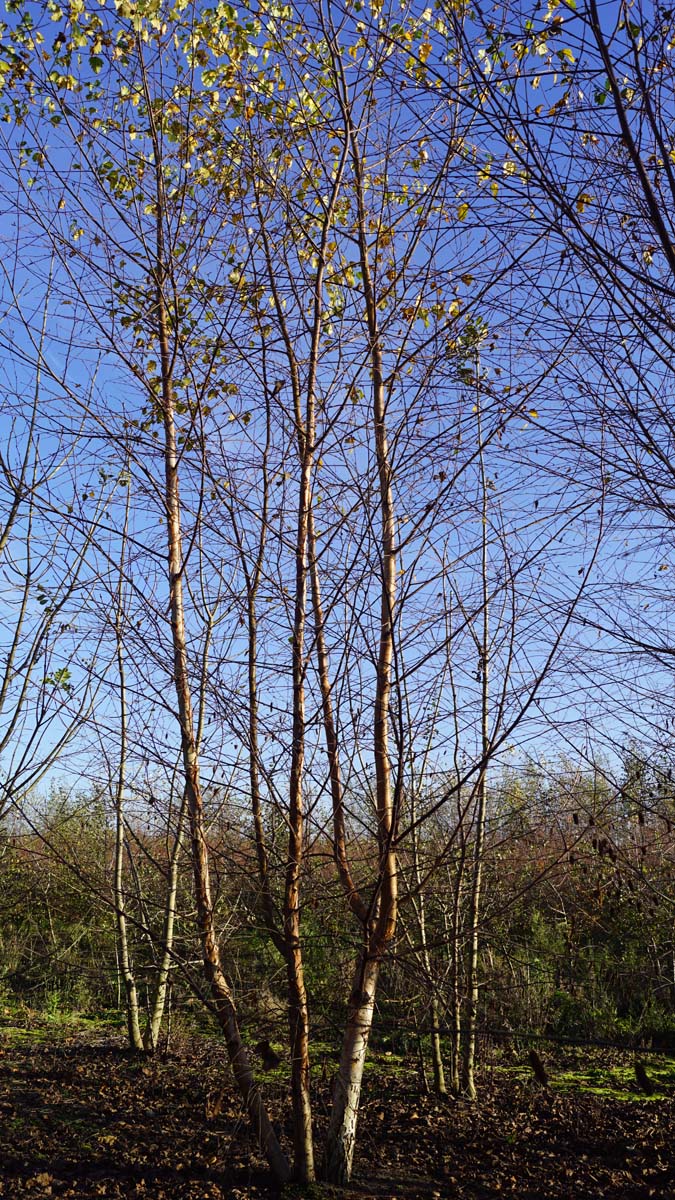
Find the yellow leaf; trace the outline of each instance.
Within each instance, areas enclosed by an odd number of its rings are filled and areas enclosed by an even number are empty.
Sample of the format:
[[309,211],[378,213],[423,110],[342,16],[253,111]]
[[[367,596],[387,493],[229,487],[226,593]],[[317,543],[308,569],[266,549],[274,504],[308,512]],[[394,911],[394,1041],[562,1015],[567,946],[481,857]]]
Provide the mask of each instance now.
[[469,203],[462,203],[457,210],[457,216],[460,221],[464,221],[469,211]]

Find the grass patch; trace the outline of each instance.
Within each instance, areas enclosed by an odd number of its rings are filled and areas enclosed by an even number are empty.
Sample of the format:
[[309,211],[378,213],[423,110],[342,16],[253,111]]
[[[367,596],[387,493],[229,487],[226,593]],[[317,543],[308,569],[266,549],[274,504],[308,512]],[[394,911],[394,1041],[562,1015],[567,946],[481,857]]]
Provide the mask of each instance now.
[[30,1042],[51,1042],[53,1038],[53,1030],[46,1026],[25,1026],[3,1025],[0,1029],[0,1040],[8,1045],[18,1045]]
[[6,1010],[0,1020],[0,1040],[7,1044],[24,1044],[30,1042],[51,1042],[55,1037],[66,1036],[79,1030],[94,1034],[98,1031],[104,1035],[124,1029],[124,1015],[114,1010],[93,1016],[76,1012],[53,1011],[48,1013],[24,1009],[20,1010]]
[[[658,1056],[640,1059],[654,1090],[648,1095],[638,1084],[635,1072],[635,1060],[628,1054],[624,1054],[621,1060],[615,1057],[610,1063],[598,1053],[583,1061],[576,1057],[556,1064],[555,1060],[547,1059],[545,1064],[549,1079],[549,1086],[553,1092],[566,1095],[587,1094],[610,1100],[633,1101],[661,1100],[675,1096],[675,1058]],[[497,1076],[537,1087],[531,1069],[524,1064],[510,1065],[493,1065],[491,1069]]]
[[643,1064],[654,1089],[653,1095],[648,1095],[637,1085],[634,1065],[618,1065],[610,1068],[599,1066],[591,1066],[552,1074],[551,1081],[552,1090],[563,1092],[585,1092],[602,1097],[620,1100],[658,1100],[675,1093],[675,1059],[646,1059]]

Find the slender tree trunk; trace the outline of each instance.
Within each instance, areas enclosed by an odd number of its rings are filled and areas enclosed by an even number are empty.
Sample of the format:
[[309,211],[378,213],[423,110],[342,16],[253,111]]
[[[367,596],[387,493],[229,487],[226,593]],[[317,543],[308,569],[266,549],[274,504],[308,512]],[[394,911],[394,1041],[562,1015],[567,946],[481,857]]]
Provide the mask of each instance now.
[[174,677],[179,714],[187,804],[190,826],[197,920],[201,939],[204,966],[218,1020],[225,1038],[234,1074],[260,1145],[278,1179],[284,1181],[290,1177],[289,1168],[263,1105],[240,1032],[234,1002],[223,971],[214,925],[210,886],[209,860],[205,836],[203,805],[189,679],[182,583],[184,565],[182,559],[182,540],[173,400],[171,392],[169,346],[160,288],[158,291],[158,306],[160,310],[160,339],[163,375],[166,382],[163,398],[163,414],[165,439],[166,502],[169,550],[169,582],[172,637],[174,649]]
[[447,1095],[443,1060],[440,1027],[438,997],[433,993],[431,1001],[431,1035],[432,1063],[434,1082],[434,1089],[437,1095]]
[[[293,340],[283,315],[285,302],[277,296],[272,257],[266,244],[271,289],[275,299],[289,366],[300,471],[295,551],[295,585],[292,645],[293,711],[292,750],[289,795],[289,848],[285,883],[283,949],[287,965],[295,1158],[295,1174],[299,1181],[308,1182],[315,1178],[310,1082],[309,1041],[309,1013],[304,974],[300,921],[300,879],[304,853],[304,812],[305,700],[307,597],[310,563],[316,568],[312,514],[312,482],[316,437],[316,382],[323,322],[324,302],[323,290],[327,245],[347,151],[345,144],[341,165],[335,176],[322,227],[314,289],[311,344],[304,410],[302,405],[300,379]],[[259,867],[263,880],[267,872],[261,836],[257,836]]]
[[427,994],[430,998],[431,1024],[431,1053],[435,1092],[439,1095],[446,1095],[446,1089],[439,1023],[439,1007],[435,981],[433,975],[427,932],[425,896],[420,859],[417,819],[417,787],[413,785],[410,808],[410,821],[412,829],[412,857],[413,873],[417,894],[417,901],[413,898],[412,903],[417,925]]
[[124,823],[122,791],[118,790],[116,802],[115,873],[115,891],[117,950],[119,966],[125,987],[125,1005],[129,1045],[135,1051],[143,1051],[144,1046],[140,1028],[138,996],[134,974],[131,965],[128,942],[123,874],[124,844]]
[[357,133],[352,120],[342,62],[335,60],[341,87],[341,109],[347,133],[355,186],[359,255],[369,340],[374,441],[379,490],[381,571],[380,578],[380,624],[374,700],[373,749],[375,768],[375,792],[379,856],[378,879],[371,904],[372,918],[364,927],[364,945],[348,1007],[348,1015],[325,1152],[325,1166],[327,1181],[343,1185],[351,1175],[363,1070],[372,1023],[380,965],[387,946],[395,933],[398,911],[398,863],[395,845],[397,818],[389,750],[389,728],[396,597],[396,538],[391,464],[386,421],[386,395],[383,358],[376,297],[371,269],[362,162]]
[[146,1051],[153,1053],[157,1048],[168,992],[173,955],[172,956],[179,872],[179,860],[184,841],[184,828],[187,799],[184,791],[169,866],[162,941],[162,954],[157,971],[155,993],[143,1040]]
[[138,997],[135,979],[130,960],[126,915],[126,899],[124,885],[124,798],[126,778],[127,736],[127,716],[126,679],[123,646],[123,604],[124,562],[128,525],[131,485],[129,484],[124,524],[115,617],[116,654],[118,674],[120,712],[120,741],[118,771],[115,798],[115,840],[114,883],[117,951],[118,961],[125,988],[125,1004],[129,1045],[135,1052],[142,1052],[144,1047],[140,1029]]
[[311,502],[311,478],[314,432],[314,400],[310,392],[305,420],[302,424],[298,405],[296,409],[301,466],[295,553],[296,559],[295,604],[293,632],[293,736],[289,801],[289,849],[284,902],[284,939],[287,950],[287,973],[289,992],[289,1014],[296,1178],[303,1183],[315,1179],[309,1065],[309,1015],[300,938],[300,873],[303,857],[304,802],[303,791],[305,714],[305,640],[308,566],[307,551],[308,525]]
[[481,677],[481,768],[477,786],[476,826],[469,914],[469,954],[467,974],[468,1005],[462,1068],[462,1091],[471,1101],[476,1099],[475,1077],[476,1039],[479,992],[478,974],[480,941],[479,934],[480,908],[487,798],[487,763],[490,743],[489,730],[489,597],[488,574],[488,494],[482,438],[480,395],[480,363],[476,362],[477,418],[481,496],[482,541],[481,547],[482,629],[479,646]]
[[296,553],[296,602],[293,639],[293,743],[290,786],[289,847],[284,906],[284,939],[287,950],[287,972],[289,995],[289,1019],[292,1095],[294,1122],[295,1175],[301,1183],[315,1179],[309,1064],[309,1017],[300,934],[300,872],[303,856],[303,791],[305,707],[304,684],[305,673],[304,638],[306,615],[306,550],[310,479],[307,458],[303,464],[299,505]]
[[[166,209],[160,138],[153,125],[156,217],[155,316],[161,375],[161,414],[164,434],[165,510],[167,524],[169,603],[173,652],[174,683],[178,708],[186,798],[190,829],[197,921],[201,942],[205,974],[210,987],[214,1010],[224,1036],[234,1075],[260,1146],[277,1180],[285,1183],[290,1177],[290,1170],[262,1101],[240,1031],[234,1001],[223,970],[215,929],[210,885],[209,858],[205,834],[203,799],[200,780],[198,746],[195,730],[189,676],[183,589],[184,563],[178,472],[178,455],[169,318],[164,294],[170,277],[165,261],[164,222]],[[144,73],[148,111],[152,114],[153,108]],[[142,62],[142,47],[139,41],[139,54]]]
[[287,972],[289,984],[289,1012],[293,1114],[294,1120],[294,1176],[301,1182],[312,1182],[315,1178],[312,1114],[310,1088],[309,1047],[309,1014],[302,958],[298,940],[290,942],[289,966]]
[[129,954],[123,874],[124,846],[124,823],[122,791],[118,790],[116,802],[115,873],[115,895],[117,946],[118,961],[125,988],[125,1005],[129,1045],[135,1051],[143,1051],[144,1047],[140,1028],[138,996],[135,979]]
[[451,1010],[450,1014],[451,1034],[451,1066],[450,1073],[452,1095],[459,1096],[461,1089],[461,1073],[460,1069],[461,1053],[462,1019],[461,984],[460,978],[461,966],[460,916],[461,890],[458,879],[455,887],[453,908],[451,920],[450,948],[451,958]]
[[183,599],[183,583],[182,538],[178,484],[178,461],[170,371],[169,341],[161,288],[158,289],[160,348],[164,386],[163,417],[165,441],[166,503],[169,551],[169,580],[172,638],[174,650],[174,677],[179,714],[187,803],[190,826],[197,919],[202,945],[204,968],[236,1080],[260,1145],[278,1179],[284,1181],[290,1177],[289,1168],[263,1105],[240,1032],[234,1002],[223,971],[214,925],[210,886],[209,860],[205,836],[203,805],[190,690]]
[[312,500],[312,477],[316,431],[315,376],[321,326],[320,302],[322,271],[317,276],[310,371],[304,413],[301,406],[299,383],[294,355],[289,352],[300,471],[295,548],[295,586],[292,643],[293,718],[289,803],[289,844],[284,897],[284,934],[288,984],[292,1098],[294,1121],[295,1176],[301,1182],[312,1182],[315,1177],[310,1081],[309,1042],[309,1014],[301,940],[300,899],[300,877],[304,854],[304,803],[306,636],[309,562],[308,538]]
[[484,817],[485,811],[485,781],[484,776],[480,780],[479,787],[476,836],[474,846],[474,864],[469,913],[469,953],[467,967],[467,1004],[462,1061],[462,1072],[461,1087],[462,1093],[470,1100],[476,1100],[475,1078],[476,1038],[479,995],[478,970],[480,941],[479,934],[480,899],[482,869]]
[[[248,640],[248,681],[249,703],[248,735],[249,739],[249,779],[251,806],[254,824],[257,861],[264,923],[274,946],[286,962],[287,949],[283,936],[278,927],[269,875],[269,861],[263,820],[260,781],[259,714],[257,672],[258,649],[257,630],[256,595],[262,564],[262,546],[256,567],[255,577],[252,582],[248,569],[243,544],[239,541],[242,566],[246,579],[247,593]],[[232,519],[238,536],[237,519]]]
[[358,891],[350,868],[347,851],[343,790],[338,739],[333,708],[328,652],[325,635],[325,621],[321,597],[321,589],[318,566],[313,512],[310,508],[308,530],[308,546],[315,631],[316,656],[322,703],[323,726],[329,767],[333,820],[333,851],[339,877],[351,909],[364,927],[368,922],[368,911]]
[[[279,923],[270,882],[269,861],[262,806],[258,670],[258,630],[257,597],[263,570],[268,529],[269,489],[268,457],[271,439],[271,393],[266,389],[265,398],[266,432],[261,467],[261,478],[263,491],[259,538],[255,556],[252,556],[245,542],[236,508],[229,494],[223,497],[230,516],[246,590],[247,630],[248,637],[247,658],[248,706],[248,758],[250,797],[254,828],[263,920],[267,931],[276,949],[286,962],[287,949]],[[220,487],[216,479],[213,486]]]
[[[187,794],[184,788],[177,820],[169,863],[162,940],[162,955],[157,968],[154,998],[148,1017],[144,1038],[144,1044],[147,1051],[154,1052],[157,1047],[167,999],[170,995],[171,972],[173,959],[173,942],[177,909],[176,905],[178,889],[180,858],[184,846],[187,809]],[[213,614],[209,614],[208,634],[205,640],[202,662],[196,737],[197,750],[201,747],[206,713],[206,697],[208,656],[213,625]]]

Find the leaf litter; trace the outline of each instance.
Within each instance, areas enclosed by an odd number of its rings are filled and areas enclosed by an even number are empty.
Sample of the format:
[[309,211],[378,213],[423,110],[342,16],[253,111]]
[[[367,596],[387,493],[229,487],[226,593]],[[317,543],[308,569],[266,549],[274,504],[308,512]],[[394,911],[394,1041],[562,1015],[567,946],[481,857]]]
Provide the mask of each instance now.
[[[143,1059],[130,1054],[121,1035],[101,1037],[89,1030],[63,1036],[0,1039],[0,1197],[17,1200],[53,1197],[65,1200],[267,1200],[278,1195],[248,1129],[240,1101],[230,1083],[224,1048],[217,1038],[184,1036],[168,1056]],[[484,1070],[477,1104],[422,1094],[414,1068],[389,1072],[384,1058],[366,1076],[353,1183],[344,1191],[314,1189],[312,1195],[344,1195],[345,1200],[484,1199],[511,1195],[521,1200],[656,1200],[675,1195],[675,1098],[671,1088],[647,1100],[569,1091],[569,1072],[563,1090],[542,1089],[518,1072]],[[286,1080],[277,1077],[263,1084],[270,1112],[289,1153],[291,1144],[290,1105]],[[331,1097],[328,1082],[316,1086],[317,1147],[325,1130]],[[287,1189],[288,1196],[303,1196],[301,1189]]]

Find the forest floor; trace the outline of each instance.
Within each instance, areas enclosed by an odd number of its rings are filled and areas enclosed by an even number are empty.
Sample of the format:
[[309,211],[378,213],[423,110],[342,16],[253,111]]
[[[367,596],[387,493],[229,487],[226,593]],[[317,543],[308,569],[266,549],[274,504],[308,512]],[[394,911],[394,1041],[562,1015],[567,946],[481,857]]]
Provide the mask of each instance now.
[[[479,1103],[443,1100],[421,1093],[416,1065],[385,1054],[375,1056],[366,1077],[353,1184],[341,1196],[346,1200],[447,1200],[513,1196],[521,1200],[663,1200],[675,1196],[675,1062],[661,1059],[646,1062],[657,1089],[650,1099],[637,1095],[630,1056],[596,1051],[592,1059],[577,1050],[547,1061],[553,1090],[538,1087],[518,1059],[496,1061],[481,1071]],[[277,1194],[251,1141],[241,1107],[231,1087],[222,1044],[216,1038],[182,1035],[167,1056],[142,1061],[129,1055],[119,1032],[92,1025],[29,1020],[18,1026],[0,1023],[0,1197],[24,1200],[52,1197],[73,1200],[118,1200],[129,1197],[159,1200],[268,1200]],[[283,1067],[263,1082],[268,1104],[286,1139],[289,1131],[288,1093]],[[329,1101],[329,1079],[317,1082],[317,1142],[323,1133]],[[334,1196],[336,1191],[316,1189],[311,1195]],[[306,1195],[298,1189],[286,1189],[284,1197]]]

